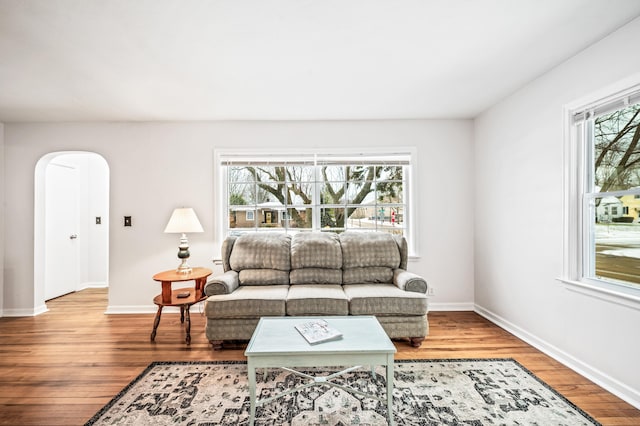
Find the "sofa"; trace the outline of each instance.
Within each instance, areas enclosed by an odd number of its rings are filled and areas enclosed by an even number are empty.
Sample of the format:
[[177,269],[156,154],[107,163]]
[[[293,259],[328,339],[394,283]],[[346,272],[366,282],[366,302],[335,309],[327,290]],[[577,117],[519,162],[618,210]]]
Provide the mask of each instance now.
[[260,318],[266,316],[324,316],[375,315],[390,338],[407,338],[412,346],[419,347],[428,333],[428,313],[427,282],[420,276],[407,270],[408,253],[406,240],[402,237],[380,232],[352,232],[338,233],[328,232],[300,232],[292,235],[274,232],[250,233],[229,236],[224,240],[221,250],[223,273],[210,276],[204,288],[207,297],[204,310],[206,318],[206,335],[214,350],[221,349],[225,341],[250,340]]

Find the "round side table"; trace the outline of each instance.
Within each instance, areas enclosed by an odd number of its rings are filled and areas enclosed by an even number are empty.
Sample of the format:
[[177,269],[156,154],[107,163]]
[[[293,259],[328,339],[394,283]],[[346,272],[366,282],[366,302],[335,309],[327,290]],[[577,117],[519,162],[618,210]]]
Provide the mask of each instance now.
[[[190,332],[191,323],[189,310],[192,305],[206,299],[204,292],[207,277],[212,274],[212,270],[200,267],[194,267],[190,273],[180,273],[175,270],[169,270],[158,273],[153,276],[153,280],[161,282],[162,286],[162,293],[156,296],[152,301],[158,306],[158,310],[156,314],[150,339],[153,343],[155,339],[157,328],[159,324],[163,307],[168,306],[176,306],[180,307],[181,323],[184,323],[186,316],[186,343],[190,344],[191,339]],[[188,287],[176,289],[172,289],[172,283],[176,282],[191,281],[195,281],[195,287]]]

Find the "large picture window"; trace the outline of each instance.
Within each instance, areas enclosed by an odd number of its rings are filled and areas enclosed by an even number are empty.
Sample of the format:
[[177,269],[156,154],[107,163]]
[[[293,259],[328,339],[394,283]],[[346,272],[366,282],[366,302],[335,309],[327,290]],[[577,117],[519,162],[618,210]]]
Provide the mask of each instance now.
[[226,214],[223,234],[248,232],[353,231],[369,231],[386,232],[410,238],[410,213],[408,202],[411,172],[411,153],[333,154],[314,153],[291,155],[267,153],[261,154],[254,152],[247,154],[226,152],[217,154],[217,161],[221,171],[218,175],[222,180],[222,198]]
[[587,283],[622,288],[640,295],[640,87],[591,104],[571,113],[572,146],[570,150],[571,178],[568,225],[571,238],[570,244],[573,267],[569,274],[570,278]]

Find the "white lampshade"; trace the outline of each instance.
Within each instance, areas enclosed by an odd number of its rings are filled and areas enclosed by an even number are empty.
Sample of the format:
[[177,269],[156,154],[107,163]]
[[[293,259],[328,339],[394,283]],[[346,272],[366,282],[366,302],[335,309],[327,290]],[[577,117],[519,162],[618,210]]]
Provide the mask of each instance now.
[[189,233],[204,232],[203,228],[198,219],[196,214],[192,208],[176,208],[173,212],[167,225],[164,231],[166,233]]

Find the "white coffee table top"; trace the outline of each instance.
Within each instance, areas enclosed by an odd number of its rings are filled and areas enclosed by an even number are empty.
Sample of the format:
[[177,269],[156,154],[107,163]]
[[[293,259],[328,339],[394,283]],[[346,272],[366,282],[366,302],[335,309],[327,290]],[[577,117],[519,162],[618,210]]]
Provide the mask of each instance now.
[[[396,353],[395,347],[377,320],[374,316],[330,316],[322,317],[317,316],[313,317],[265,317],[261,319],[245,352],[245,356],[272,356],[276,355],[293,356],[300,354],[308,355],[337,354],[353,354]],[[343,335],[341,339],[311,345],[305,339],[294,327],[299,324],[317,319],[323,319],[332,327],[340,331]]]

